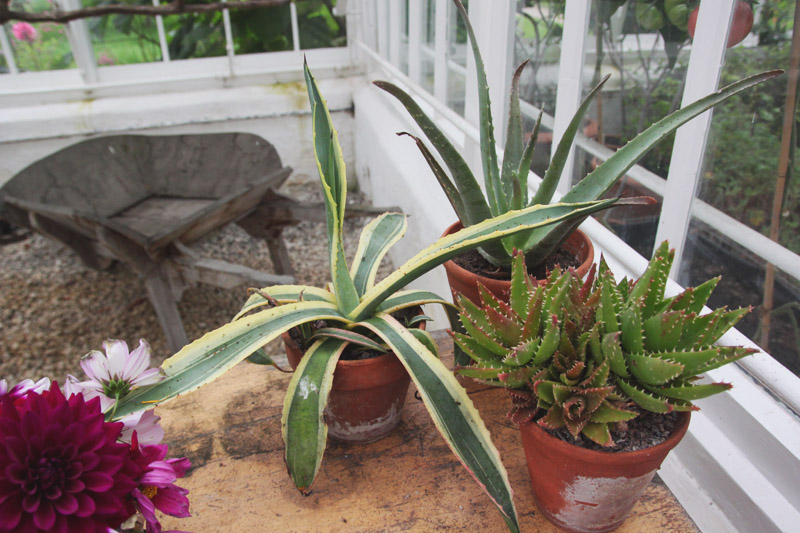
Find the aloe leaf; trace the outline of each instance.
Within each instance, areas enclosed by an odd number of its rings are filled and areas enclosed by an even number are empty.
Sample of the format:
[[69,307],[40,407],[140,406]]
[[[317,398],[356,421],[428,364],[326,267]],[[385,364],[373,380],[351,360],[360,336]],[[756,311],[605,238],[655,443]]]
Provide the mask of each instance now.
[[648,392],[636,387],[623,379],[617,379],[617,384],[628,397],[640,407],[652,412],[661,413],[668,413],[671,409],[670,405],[666,400],[659,398]]
[[637,416],[636,412],[623,409],[614,406],[607,401],[604,401],[598,409],[593,413],[591,418],[593,422],[605,423],[609,423],[630,420]]
[[359,300],[359,295],[347,269],[342,242],[342,227],[346,202],[346,192],[347,186],[345,164],[337,133],[333,125],[330,114],[307,64],[304,61],[304,71],[310,103],[312,109],[315,156],[323,190],[326,209],[329,252],[332,282],[339,307],[345,314],[355,308]]
[[403,364],[416,384],[423,401],[435,424],[449,446],[497,507],[511,531],[520,531],[507,474],[489,434],[478,412],[466,392],[449,370],[398,322],[388,315],[379,315],[361,323],[371,329],[387,343]]
[[644,339],[641,312],[640,306],[634,305],[629,305],[623,309],[620,315],[622,344],[628,352],[636,353],[640,353],[644,351]]
[[407,136],[411,138],[415,141],[417,146],[446,195],[458,218],[460,220],[468,224],[470,219],[466,211],[458,189],[427,147],[418,137],[407,132],[398,132],[398,136]]
[[720,276],[710,279],[698,286],[685,289],[683,292],[667,301],[667,309],[672,310],[684,310],[688,313],[698,313],[702,311],[714,289],[715,289],[721,278]]
[[348,341],[329,338],[314,343],[305,354],[293,375],[285,396],[281,421],[282,434],[285,445],[285,459],[290,476],[299,490],[305,495],[310,494],[312,485],[321,464],[327,438],[327,427],[324,420],[324,411],[332,384],[336,364]]
[[488,84],[484,64],[481,56],[476,37],[466,11],[460,0],[454,0],[455,5],[466,28],[469,38],[476,68],[479,108],[479,123],[481,151],[485,186],[492,215],[496,216],[507,212],[509,207],[500,178],[497,160],[497,156]]
[[629,294],[628,301],[637,301],[642,308],[642,315],[645,320],[653,316],[655,309],[655,304],[663,298],[668,277],[674,257],[674,250],[670,250],[667,241],[663,241],[656,250],[645,271],[640,277]]
[[538,367],[540,366],[551,357],[552,357],[559,345],[560,327],[556,318],[553,314],[544,329],[544,333],[535,353],[533,357],[533,366]]
[[375,276],[382,260],[388,251],[405,233],[407,226],[406,215],[397,213],[384,213],[364,227],[360,236],[359,244],[350,271],[356,291],[360,296],[374,284]]
[[261,311],[225,325],[184,346],[179,352],[163,362],[162,367],[166,375],[165,379],[152,386],[137,388],[119,402],[115,415],[116,419],[170,400],[179,395],[188,393],[212,381],[257,350],[284,332],[300,324],[317,320],[332,320],[348,322],[338,311],[334,304],[308,301],[285,305]]
[[485,348],[471,337],[462,333],[455,332],[453,336],[454,343],[460,347],[471,359],[477,363],[492,362],[497,361],[497,354]]
[[[651,317],[644,322],[645,345],[648,351],[662,351],[674,349],[678,344],[682,337],[686,319],[684,311],[668,311]],[[711,343],[703,343],[703,345],[707,345]]]
[[313,335],[308,340],[309,342],[329,338],[337,339],[383,353],[387,353],[386,349],[378,343],[366,336],[359,333],[341,328],[326,327],[315,330]]
[[601,446],[613,446],[614,444],[607,423],[598,423],[588,422],[582,430],[582,434]]
[[658,390],[660,394],[668,398],[676,399],[686,401],[692,401],[705,398],[725,391],[730,389],[731,385],[727,383],[710,383],[712,384],[690,385],[675,387],[665,387]]
[[247,361],[254,364],[261,365],[278,367],[272,359],[266,352],[266,351],[260,348],[247,357]]
[[313,301],[326,302],[336,304],[335,296],[327,290],[311,286],[297,285],[279,285],[266,287],[253,292],[248,298],[242,308],[232,320],[238,320],[243,316],[259,308],[274,305],[263,295],[265,295],[279,304],[293,303],[299,301]]
[[527,307],[529,299],[528,288],[526,281],[527,274],[523,256],[521,252],[516,252],[512,260],[511,284],[510,287],[509,304],[518,317],[527,317],[528,311]]
[[714,106],[736,94],[782,73],[779,69],[755,75],[736,82],[683,108],[653,124],[634,139],[618,150],[606,161],[571,189],[561,200],[567,202],[582,201],[600,198],[649,150],[676,130],[680,126]]
[[490,240],[533,228],[559,222],[565,218],[595,211],[613,203],[614,199],[582,204],[556,204],[530,207],[523,210],[510,212],[463,229],[455,233],[443,237],[410,259],[389,276],[377,284],[364,295],[359,306],[348,314],[357,321],[370,316],[375,308],[385,299],[415,279],[455,256],[477,247]]
[[[509,112],[506,137],[501,175],[500,179],[507,202],[513,208],[519,209],[523,207],[522,202],[516,207],[512,201],[514,194],[511,186],[524,151],[522,132],[522,126],[519,99],[519,83],[521,74],[530,61],[526,60],[516,68],[511,81],[511,91],[509,103]],[[520,193],[524,190],[520,188]]]
[[605,359],[609,360],[612,371],[619,376],[625,377],[629,377],[629,374],[620,342],[620,332],[612,332],[604,335],[601,342],[603,355]]
[[651,385],[659,385],[664,384],[681,375],[683,371],[684,367],[679,363],[658,357],[654,357],[643,354],[629,354],[626,357],[629,370],[637,379],[646,384]]
[[467,226],[480,222],[492,216],[482,190],[471,171],[468,165],[459,152],[450,142],[445,135],[422,110],[412,97],[400,88],[388,82],[376,80],[373,84],[395,97],[406,109],[439,154],[452,175],[455,184],[460,194],[467,219],[461,218],[462,223]]
[[584,116],[589,107],[594,100],[597,93],[611,76],[607,74],[593,89],[582,102],[565,131],[552,157],[547,170],[532,201],[533,204],[545,204],[551,201],[559,181],[574,141],[575,136],[582,125]]
[[757,352],[759,350],[738,346],[722,346],[717,348],[719,355],[715,358],[698,367],[695,373],[704,373],[732,362]]

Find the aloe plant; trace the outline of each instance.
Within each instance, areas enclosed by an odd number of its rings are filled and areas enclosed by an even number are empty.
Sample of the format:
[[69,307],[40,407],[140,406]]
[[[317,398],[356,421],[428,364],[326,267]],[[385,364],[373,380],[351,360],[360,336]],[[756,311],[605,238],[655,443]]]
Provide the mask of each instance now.
[[527,274],[523,254],[517,253],[513,259],[510,299],[506,304],[481,287],[481,307],[459,295],[460,318],[466,333],[453,333],[454,340],[474,362],[458,372],[492,385],[508,387],[512,398],[511,420],[521,424],[536,417],[538,425],[551,429],[566,427],[575,438],[581,434],[606,447],[614,444],[610,433],[614,426],[635,418],[642,411],[662,413],[697,409],[692,402],[731,388],[728,383],[695,383],[698,375],[755,352],[750,348],[714,345],[723,334],[732,327],[751,309],[728,310],[724,308],[700,314],[720,278],[715,278],[670,298],[665,297],[665,289],[674,254],[665,241],[656,251],[645,272],[638,280],[616,282],[604,259],[582,282],[577,273],[556,268],[541,286]]
[[307,494],[320,468],[328,433],[323,415],[337,361],[347,343],[368,344],[372,341],[362,332],[366,332],[398,356],[414,381],[422,399],[446,442],[497,506],[511,531],[518,531],[518,522],[505,469],[478,412],[452,373],[432,352],[432,340],[422,331],[407,328],[390,315],[396,311],[435,302],[452,311],[452,305],[434,293],[417,290],[400,290],[408,283],[456,255],[499,237],[562,221],[574,212],[590,213],[611,204],[613,200],[531,207],[490,219],[438,240],[377,284],[375,278],[381,259],[406,230],[406,217],[398,213],[384,213],[363,229],[353,263],[347,267],[342,242],[342,225],[346,200],[345,168],[341,148],[327,108],[314,79],[306,65],[305,74],[312,111],[315,153],[325,198],[331,277],[329,289],[295,285],[269,287],[254,291],[234,320],[189,344],[162,364],[166,378],[154,386],[137,389],[117,405],[116,419],[192,391],[218,377],[248,356],[262,363],[271,363],[261,347],[291,328],[324,320],[332,327],[329,331],[319,331],[290,380],[283,409],[282,428],[289,474],[299,489]]
[[[488,218],[533,205],[547,204],[552,201],[576,134],[593,99],[609,77],[604,78],[584,99],[561,139],[535,195],[529,199],[527,180],[541,120],[541,112],[527,144],[523,136],[519,102],[519,80],[527,61],[517,68],[512,78],[506,139],[502,164],[498,163],[487,80],[484,65],[470,21],[460,0],[453,0],[466,27],[476,65],[479,111],[480,141],[485,195],[465,160],[443,133],[408,94],[396,85],[385,81],[374,81],[375,85],[394,96],[406,109],[432,145],[449,171],[450,176],[419,137],[403,132],[414,139],[464,227],[480,223]],[[599,199],[640,159],[654,146],[692,118],[739,92],[777,75],[783,71],[771,71],[746,78],[695,102],[655,123],[622,148],[569,191],[562,199],[566,202],[581,202]],[[523,250],[528,266],[533,269],[542,263],[557,250],[568,236],[588,215],[576,212],[558,224],[534,229],[482,245],[479,249],[482,256],[494,265],[509,267],[513,249]],[[649,199],[627,199],[619,204],[650,203]]]

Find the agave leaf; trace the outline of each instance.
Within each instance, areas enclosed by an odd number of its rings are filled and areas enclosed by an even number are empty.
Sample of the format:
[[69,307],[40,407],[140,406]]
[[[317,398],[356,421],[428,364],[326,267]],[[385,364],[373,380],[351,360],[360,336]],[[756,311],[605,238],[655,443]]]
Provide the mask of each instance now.
[[671,409],[670,403],[665,400],[657,397],[629,383],[625,379],[617,379],[617,384],[627,396],[639,406],[649,411],[659,413],[668,413]]
[[509,207],[500,178],[491,112],[491,105],[487,77],[475,34],[466,12],[460,0],[454,0],[458,12],[466,28],[474,58],[476,68],[479,108],[479,122],[481,153],[485,186],[492,215],[496,216],[507,212]]
[[636,378],[644,383],[651,385],[660,385],[666,383],[680,375],[683,371],[684,367],[679,363],[658,357],[653,357],[643,354],[628,354],[626,358],[629,364],[628,367],[630,371]]
[[512,211],[505,214],[466,228],[442,238],[410,259],[395,271],[373,287],[363,296],[360,304],[349,315],[356,321],[369,317],[374,309],[385,299],[415,279],[451,258],[482,245],[484,242],[529,229],[558,222],[570,216],[595,211],[613,203],[613,199],[583,204],[556,204],[530,207],[520,211]]
[[285,458],[289,473],[297,488],[305,495],[310,494],[312,485],[321,464],[327,438],[327,429],[323,415],[333,380],[334,371],[338,360],[348,341],[332,338],[316,341],[301,360],[291,379],[284,401],[281,423],[282,434],[285,445]]
[[[511,81],[511,93],[509,103],[509,113],[501,176],[500,181],[503,185],[503,191],[509,204],[512,208],[519,209],[523,207],[524,203],[520,202],[517,208],[512,201],[513,193],[511,186],[523,153],[523,143],[522,126],[519,99],[519,82],[522,72],[529,61],[525,60],[516,68]],[[520,188],[520,193],[524,192]]]
[[409,329],[420,324],[434,320],[432,318],[426,315],[421,314],[413,317],[405,321],[405,326]]
[[422,110],[412,97],[395,85],[384,81],[375,81],[373,84],[395,97],[406,109],[439,154],[450,171],[463,203],[463,208],[467,218],[461,220],[466,227],[487,219],[492,216],[482,190],[471,171],[468,165],[459,152],[450,142],[445,135]]
[[369,223],[362,231],[356,253],[350,271],[354,285],[359,296],[374,285],[375,276],[383,258],[388,251],[405,233],[407,226],[406,215],[397,213],[384,213]]
[[530,171],[535,148],[543,115],[543,109],[541,109],[538,116],[530,137],[526,145],[516,173],[519,179],[520,186],[525,195],[527,195],[527,179]]
[[497,450],[491,441],[490,435],[472,401],[450,371],[398,322],[388,315],[379,315],[361,323],[371,329],[387,343],[405,366],[416,385],[432,419],[449,446],[497,507],[510,529],[519,532],[519,527],[508,477]]
[[307,64],[304,61],[304,71],[312,112],[315,155],[323,190],[326,209],[331,278],[339,308],[347,314],[358,305],[359,295],[347,269],[342,242],[342,227],[346,202],[346,190],[347,186],[345,165],[340,144],[330,114]]
[[397,292],[382,302],[376,309],[377,312],[393,313],[400,310],[432,303],[440,304],[446,307],[455,308],[453,304],[432,292],[423,290],[407,290]]
[[115,415],[117,419],[167,401],[181,394],[186,394],[215,379],[257,350],[286,331],[299,324],[319,320],[334,320],[348,323],[347,319],[341,315],[332,303],[307,301],[289,304],[261,311],[225,325],[184,346],[179,352],[163,362],[162,367],[166,375],[165,379],[152,386],[137,388],[119,402]]
[[446,195],[458,218],[465,225],[469,225],[471,218],[469,214],[465,209],[459,190],[439,164],[437,160],[424,144],[421,139],[407,132],[401,132],[396,135],[405,135],[411,137],[416,142],[417,146]]
[[328,302],[334,304],[336,303],[335,296],[327,290],[311,286],[299,285],[280,285],[274,286],[266,287],[254,292],[250,295],[242,308],[232,320],[237,320],[248,313],[261,307],[273,305],[263,295],[268,296],[278,304],[293,303],[299,301],[313,301]]
[[383,353],[388,351],[378,343],[366,336],[353,331],[340,328],[326,327],[317,329],[314,333],[308,340],[313,341],[321,340],[327,338],[337,339]]
[[595,96],[610,77],[608,74],[593,89],[584,99],[570,122],[553,155],[550,164],[532,201],[533,204],[545,204],[551,201],[559,181],[569,153],[572,148],[575,136],[582,125],[584,115],[595,98]]
[[436,357],[439,358],[439,354],[438,347],[430,332],[422,329],[416,328],[407,328],[408,331],[421,343]]
[[727,383],[710,383],[712,384],[690,385],[671,387],[663,387],[657,390],[662,395],[666,397],[686,401],[692,401],[700,399],[729,390],[732,386]]
[[254,364],[261,365],[278,367],[268,354],[262,349],[258,349],[249,356],[247,357],[247,361]]

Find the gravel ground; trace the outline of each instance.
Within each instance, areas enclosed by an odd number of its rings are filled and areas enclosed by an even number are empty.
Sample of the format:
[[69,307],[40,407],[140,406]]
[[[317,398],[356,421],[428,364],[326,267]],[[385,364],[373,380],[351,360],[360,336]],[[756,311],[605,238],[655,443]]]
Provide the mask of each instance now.
[[[123,339],[133,348],[142,337],[151,344],[155,364],[169,356],[164,335],[147,297],[143,281],[125,264],[116,263],[107,271],[96,271],[86,267],[72,251],[36,234],[23,241],[0,247],[0,377],[13,383],[26,378],[36,379],[45,376],[61,381],[68,372],[82,378],[79,358],[93,349],[101,349],[102,342],[108,338]],[[194,339],[228,321],[239,309],[246,298],[246,286],[230,290],[200,284],[184,292],[179,308],[188,337]],[[325,225],[318,223],[304,222],[283,232],[298,283],[321,286],[329,279]],[[230,225],[193,245],[205,256],[224,260],[271,272],[272,266],[265,242],[252,238],[237,226]],[[302,178],[288,181],[280,191],[300,200],[322,201],[318,182]],[[370,219],[349,219],[345,224],[345,248],[350,258],[355,251],[361,229]],[[279,340],[268,345],[268,353],[279,354],[283,350]],[[378,276],[387,274],[392,267],[385,261]],[[350,201],[357,203],[364,200],[351,191]]]

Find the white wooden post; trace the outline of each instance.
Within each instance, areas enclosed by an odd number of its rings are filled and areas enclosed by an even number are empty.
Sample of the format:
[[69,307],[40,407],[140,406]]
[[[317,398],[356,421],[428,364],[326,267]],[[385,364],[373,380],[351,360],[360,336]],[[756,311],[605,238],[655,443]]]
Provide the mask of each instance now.
[[409,26],[408,43],[408,75],[413,82],[418,84],[421,83],[421,52],[420,48],[421,44],[422,26],[422,0],[409,0],[408,21]]
[[389,46],[388,46],[390,62],[399,68],[401,67],[400,60],[400,26],[402,21],[401,10],[401,1],[395,0],[389,3],[388,29],[383,30],[388,32]]
[[[98,82],[97,68],[92,45],[88,30],[88,26],[85,19],[77,19],[69,22],[65,29],[76,63],[86,84],[94,84]],[[80,0],[57,0],[57,4],[64,10],[71,10],[80,9],[82,6]]]
[[12,49],[3,25],[0,25],[0,48],[6,60],[6,63],[11,74],[18,74],[18,70],[13,53]]
[[448,45],[447,38],[448,10],[450,6],[450,0],[435,0],[435,38],[434,77],[434,96],[440,101],[446,105],[447,101],[448,77]]
[[299,32],[299,27],[297,15],[297,10],[295,2],[290,2],[290,18],[292,33],[293,49],[296,51],[301,49],[300,43]]
[[[712,116],[710,111],[699,116],[680,128],[676,134],[656,238],[656,244],[668,239],[675,252],[675,264],[680,266],[688,228],[691,218],[691,208],[699,181],[704,157],[707,135]],[[684,106],[716,90],[724,57],[728,31],[734,8],[735,0],[719,0],[715,2],[701,2],[686,79],[682,102]],[[675,267],[669,275],[676,280],[680,269]],[[721,25],[719,21],[729,21]]]
[[377,49],[381,57],[388,58],[388,7],[385,0],[376,0],[377,14]]
[[[585,44],[591,9],[591,3],[584,0],[567,0],[565,11],[565,16],[560,58],[553,133],[553,150],[557,146],[581,101],[583,84],[582,73],[584,65]],[[575,150],[573,146],[566,161],[557,190],[563,195],[570,189],[574,165]]]
[[[156,26],[159,39],[159,43],[162,55],[162,61],[166,62],[170,62],[170,57],[167,39],[163,20],[162,16],[159,15],[155,17]],[[153,6],[158,7],[159,5],[159,0],[152,0]]]

